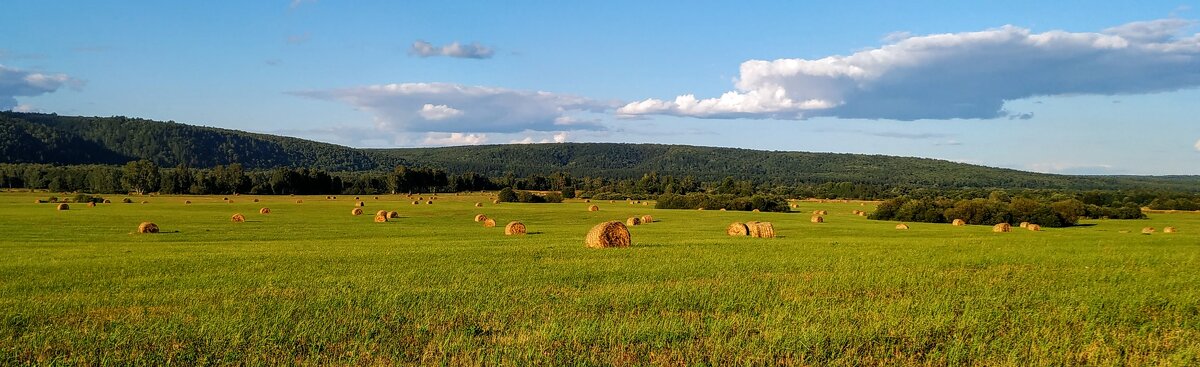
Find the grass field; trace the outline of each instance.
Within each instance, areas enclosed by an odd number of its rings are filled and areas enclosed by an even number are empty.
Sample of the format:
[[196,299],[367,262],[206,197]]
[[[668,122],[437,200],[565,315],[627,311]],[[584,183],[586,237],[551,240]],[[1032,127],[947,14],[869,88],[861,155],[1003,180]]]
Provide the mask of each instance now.
[[[441,195],[432,206],[401,196],[364,197],[366,216],[350,216],[354,197],[231,197],[136,197],[149,203],[121,204],[119,195],[105,196],[116,203],[58,211],[52,205],[32,203],[47,194],[3,193],[0,204],[0,365],[45,364],[127,365],[282,364],[393,365],[416,364],[485,365],[1200,365],[1200,213],[1151,214],[1148,221],[1089,221],[1072,228],[992,233],[990,227],[911,223],[910,231],[849,214],[870,204],[803,202],[798,213],[760,213],[653,209],[649,206],[601,202],[599,212],[588,212],[586,203],[492,205],[489,197]],[[592,224],[651,214],[657,222],[632,228],[633,247],[624,249],[588,249],[582,241]],[[730,221],[773,221],[779,239],[730,238],[723,232]],[[503,225],[512,219],[524,222],[530,234],[504,237]],[[142,220],[158,223],[164,233],[146,236],[131,233]],[[380,209],[400,211],[401,218],[374,224],[371,214]],[[471,219],[480,212],[496,219],[498,227],[486,229]],[[1179,233],[1140,235],[1145,227],[1176,226]],[[829,210],[825,224],[808,222],[813,209]],[[231,223],[234,212],[247,215],[246,223]]]

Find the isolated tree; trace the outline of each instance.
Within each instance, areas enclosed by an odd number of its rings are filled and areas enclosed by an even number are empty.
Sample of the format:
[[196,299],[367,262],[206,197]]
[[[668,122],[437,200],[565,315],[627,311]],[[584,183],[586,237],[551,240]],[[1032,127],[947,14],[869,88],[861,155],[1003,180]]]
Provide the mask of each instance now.
[[126,164],[123,169],[122,184],[126,190],[140,195],[157,190],[159,186],[161,178],[159,167],[153,161],[144,160],[132,161]]

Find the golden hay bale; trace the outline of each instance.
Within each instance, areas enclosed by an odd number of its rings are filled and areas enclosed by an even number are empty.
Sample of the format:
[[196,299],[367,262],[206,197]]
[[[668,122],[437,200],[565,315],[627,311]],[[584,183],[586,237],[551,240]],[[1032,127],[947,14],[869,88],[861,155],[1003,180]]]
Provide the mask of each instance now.
[[700,207],[696,210],[703,211],[706,209],[704,207]]
[[999,233],[1006,232],[1010,232],[1011,230],[1011,225],[1007,223],[999,223],[993,226],[993,232]]
[[864,216],[863,217],[867,216],[867,213],[865,211],[861,211],[857,214],[860,216]]
[[399,213],[396,211],[388,211],[387,213],[387,217],[390,219],[395,218],[399,218]]
[[584,199],[585,203],[589,203],[591,202],[590,199],[585,199],[585,201]]
[[379,197],[378,196],[374,196],[373,199],[375,200],[379,200]]
[[505,228],[505,235],[522,235],[526,234],[526,226],[520,222],[514,221],[507,224]]
[[424,200],[424,197],[420,196],[417,197],[418,201],[420,201]]
[[756,209],[758,208],[754,209],[751,211],[757,213],[760,212],[760,209]]
[[44,203],[45,201],[39,199],[35,199],[34,203],[37,204]]
[[145,200],[141,201],[141,204],[148,204],[149,202]]
[[363,214],[363,210],[360,208],[354,208],[351,212],[352,215],[355,216],[361,215]]
[[794,203],[792,205],[791,203],[791,208],[799,208],[799,205]]
[[1021,222],[1019,225],[1020,228],[1027,228],[1030,223],[1028,222]]
[[488,218],[483,220],[483,223],[482,221],[484,227],[491,228],[496,226],[496,223],[494,219]]
[[365,207],[365,202],[359,201],[355,204],[355,205],[359,207]]
[[87,205],[87,207],[94,207],[96,206],[95,202],[88,202]]
[[642,202],[643,207],[644,206],[648,206],[649,204],[649,202]]
[[297,199],[295,202],[298,204],[303,203],[303,200],[301,199]]
[[229,198],[228,197],[224,197],[223,200],[225,201],[229,201]]
[[746,224],[739,222],[732,222],[727,228],[727,234],[731,236],[749,236],[749,230]]
[[229,200],[229,201],[226,202],[228,203],[234,203],[234,201],[233,200]]
[[815,223],[822,223],[824,222],[823,217],[814,215],[810,218],[810,222]]
[[418,201],[413,201],[412,204],[414,205],[418,205],[421,203]]
[[1176,228],[1174,227],[1164,227],[1162,231],[1164,233],[1174,233],[1176,232]]
[[134,202],[129,198],[123,198],[122,201],[122,203],[124,203],[128,204]]
[[622,223],[618,221],[608,221],[597,225],[590,229],[585,238],[585,245],[590,248],[598,248],[629,247],[631,243],[631,238],[627,227]]
[[501,202],[497,199],[493,199],[492,202],[494,204],[498,204]]
[[356,200],[360,200],[360,197],[357,196],[353,199]]
[[191,204],[191,201],[189,200],[185,200],[184,202],[185,206],[187,204]]
[[260,199],[256,198],[251,201],[256,203],[260,201],[258,200]]
[[960,219],[955,219],[952,221],[952,225],[955,226],[965,226],[966,224],[964,220]]
[[65,203],[61,203],[56,206],[57,211],[58,210],[69,210],[69,205]]
[[265,207],[261,208],[260,207],[259,213],[262,214],[270,214],[271,212],[272,211],[268,208]]
[[231,221],[234,222],[238,223],[245,222],[245,218],[243,214],[239,213],[235,213],[235,214],[231,216]]
[[143,222],[139,224],[137,229],[137,233],[159,233],[159,227],[155,223],[149,222]]
[[626,225],[630,226],[634,226],[642,224],[640,218],[636,217],[631,217],[626,220]]
[[775,233],[772,222],[761,222],[753,221],[751,222],[747,222],[748,232],[749,236],[757,238],[775,238]]
[[1155,229],[1152,227],[1144,227],[1141,231],[1142,234],[1146,234],[1147,235],[1151,234],[1155,232]]
[[385,218],[388,214],[388,211],[384,210],[378,210],[375,215],[378,216],[385,216]]
[[727,211],[727,209],[725,208],[720,208],[719,211]]
[[430,200],[425,203],[427,204],[431,204],[435,203],[431,200]]
[[1027,229],[1031,231],[1040,231],[1041,228],[1040,225],[1036,224],[1030,224],[1026,226],[1026,230]]
[[900,230],[905,230],[909,229],[909,226],[906,224],[902,223],[895,225],[895,229]]
[[588,211],[590,212],[594,212],[599,210],[599,207],[595,205],[592,205],[588,207]]
[[112,202],[108,199],[104,199],[103,202],[105,204],[109,204]]
[[374,220],[374,222],[379,223],[388,222],[388,218],[386,214],[387,213],[383,214],[379,214],[375,215]]
[[653,217],[650,215],[643,215],[641,218],[641,220],[642,224],[646,224],[654,222],[653,221]]
[[478,214],[474,217],[474,221],[476,222],[480,222],[484,221],[489,218],[485,215],[483,214]]
[[473,205],[476,207],[483,207],[483,204],[481,202],[477,202]]

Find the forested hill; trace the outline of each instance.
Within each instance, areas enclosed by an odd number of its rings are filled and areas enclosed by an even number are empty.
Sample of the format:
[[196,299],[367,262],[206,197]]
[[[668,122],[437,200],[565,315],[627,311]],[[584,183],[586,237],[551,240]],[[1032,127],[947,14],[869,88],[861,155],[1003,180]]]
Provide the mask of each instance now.
[[742,149],[650,144],[580,143],[391,149],[358,149],[295,138],[121,117],[76,117],[28,113],[0,112],[0,163],[121,164],[133,159],[148,159],[166,168],[183,164],[197,169],[238,162],[249,169],[268,169],[281,166],[317,168],[329,171],[388,170],[398,165],[432,167],[455,173],[473,172],[497,178],[510,173],[519,176],[565,172],[577,177],[638,178],[649,172],[679,177],[692,176],[704,182],[718,181],[726,177],[775,184],[817,184],[829,182],[849,182],[879,185],[936,188],[983,188],[1088,189],[1156,189],[1193,192],[1200,191],[1200,176],[1151,177],[1147,176],[1073,176],[1044,174],[964,164],[934,159],[874,155],[762,151]]
[[122,164],[135,159],[147,159],[166,167],[181,165],[200,168],[237,163],[251,169],[265,169],[282,166],[303,167],[318,167],[328,170],[367,170],[377,168],[376,164],[363,151],[342,146],[293,138],[184,124],[122,117],[76,117],[47,114],[0,112],[0,158],[7,163],[97,164]]

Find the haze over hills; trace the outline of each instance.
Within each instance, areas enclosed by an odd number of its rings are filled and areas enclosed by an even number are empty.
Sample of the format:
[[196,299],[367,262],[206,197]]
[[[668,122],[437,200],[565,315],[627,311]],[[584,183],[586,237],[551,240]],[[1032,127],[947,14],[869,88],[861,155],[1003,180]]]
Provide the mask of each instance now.
[[944,188],[1119,189],[1154,189],[1200,192],[1200,176],[1075,176],[1044,174],[959,163],[935,159],[855,154],[793,152],[653,144],[584,143],[528,144],[389,149],[360,149],[281,136],[122,117],[80,117],[30,113],[0,112],[0,161],[5,163],[84,164],[123,164],[131,160],[147,159],[165,167],[184,165],[196,168],[238,163],[249,169],[268,169],[276,167],[305,167],[336,171],[389,170],[398,165],[436,167],[453,173],[474,172],[491,176],[545,174],[562,171],[580,177],[637,178],[648,172],[682,177],[689,175],[704,181],[717,181],[726,177],[781,184],[848,182],[896,186]]

